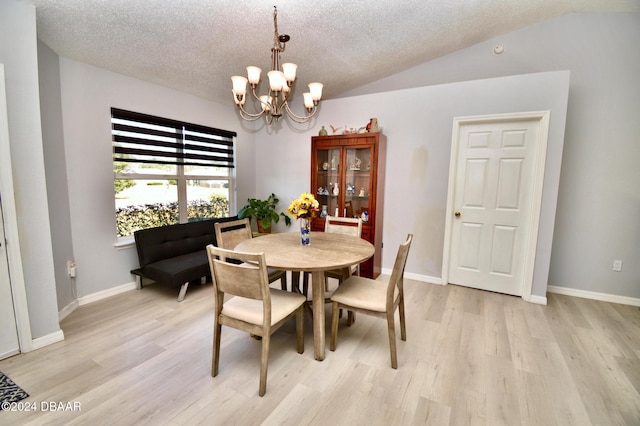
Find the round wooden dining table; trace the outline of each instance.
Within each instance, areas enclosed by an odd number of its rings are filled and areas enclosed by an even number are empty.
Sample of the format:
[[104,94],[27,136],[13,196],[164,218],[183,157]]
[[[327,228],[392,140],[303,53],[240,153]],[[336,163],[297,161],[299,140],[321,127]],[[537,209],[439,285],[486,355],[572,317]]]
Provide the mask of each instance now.
[[312,303],[315,359],[320,361],[325,358],[325,270],[343,269],[348,276],[351,266],[365,261],[374,255],[375,249],[373,245],[364,239],[353,236],[320,232],[311,232],[310,237],[311,245],[303,246],[300,241],[300,234],[293,232],[287,233],[275,233],[245,240],[240,243],[235,247],[235,251],[255,253],[264,252],[267,266],[274,269],[296,272],[310,272],[312,276]]

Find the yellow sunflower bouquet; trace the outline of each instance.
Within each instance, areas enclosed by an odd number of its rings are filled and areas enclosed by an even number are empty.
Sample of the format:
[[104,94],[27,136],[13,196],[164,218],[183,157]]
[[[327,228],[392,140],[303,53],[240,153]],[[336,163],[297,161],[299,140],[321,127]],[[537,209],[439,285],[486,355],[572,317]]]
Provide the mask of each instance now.
[[287,209],[287,213],[297,219],[306,218],[313,218],[317,216],[319,211],[319,203],[312,194],[306,192],[301,194],[299,198],[293,200]]

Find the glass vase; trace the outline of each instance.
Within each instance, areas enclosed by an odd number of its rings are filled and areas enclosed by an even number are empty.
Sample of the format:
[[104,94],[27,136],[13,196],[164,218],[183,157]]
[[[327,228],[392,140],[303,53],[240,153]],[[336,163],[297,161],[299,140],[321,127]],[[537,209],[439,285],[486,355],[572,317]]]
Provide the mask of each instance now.
[[301,218],[299,219],[300,227],[300,237],[301,245],[306,246],[310,245],[310,220],[307,218]]

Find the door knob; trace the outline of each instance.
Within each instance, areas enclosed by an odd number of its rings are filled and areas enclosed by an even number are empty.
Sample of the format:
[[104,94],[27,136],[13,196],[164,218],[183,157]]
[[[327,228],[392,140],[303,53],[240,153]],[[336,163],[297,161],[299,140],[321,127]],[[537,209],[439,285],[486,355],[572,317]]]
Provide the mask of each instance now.
[[455,217],[460,217],[461,215],[460,211],[457,211],[454,213]]

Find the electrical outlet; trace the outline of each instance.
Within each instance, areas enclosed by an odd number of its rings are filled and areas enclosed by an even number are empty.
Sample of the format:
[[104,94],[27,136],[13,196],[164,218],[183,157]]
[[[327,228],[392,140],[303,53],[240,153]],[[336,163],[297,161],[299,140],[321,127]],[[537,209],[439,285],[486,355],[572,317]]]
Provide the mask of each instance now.
[[612,270],[618,272],[622,270],[622,266],[623,264],[622,260],[614,260],[613,263]]
[[68,274],[72,278],[76,276],[76,264],[74,260],[70,260],[67,262],[67,266]]

